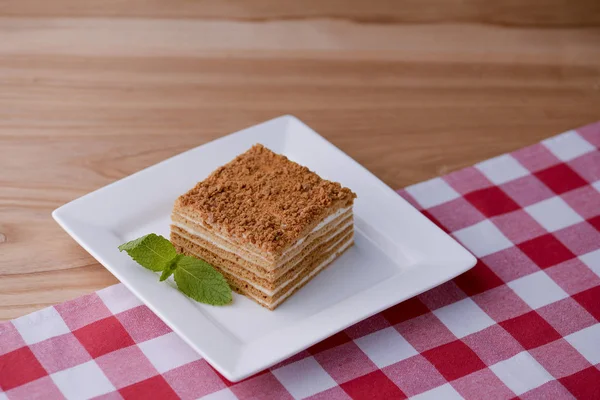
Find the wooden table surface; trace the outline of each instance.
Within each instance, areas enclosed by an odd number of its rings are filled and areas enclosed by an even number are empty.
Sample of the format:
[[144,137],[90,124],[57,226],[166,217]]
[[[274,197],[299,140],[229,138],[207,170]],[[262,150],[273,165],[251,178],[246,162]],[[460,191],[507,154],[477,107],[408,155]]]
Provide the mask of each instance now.
[[597,0],[423,1],[313,1],[255,0],[249,1],[121,0],[5,0],[0,2],[0,319],[12,318],[116,283],[116,279],[83,250],[50,218],[52,209],[168,157],[253,124],[288,112],[299,117],[393,188],[399,188],[535,142],[543,138],[600,119],[600,4]]

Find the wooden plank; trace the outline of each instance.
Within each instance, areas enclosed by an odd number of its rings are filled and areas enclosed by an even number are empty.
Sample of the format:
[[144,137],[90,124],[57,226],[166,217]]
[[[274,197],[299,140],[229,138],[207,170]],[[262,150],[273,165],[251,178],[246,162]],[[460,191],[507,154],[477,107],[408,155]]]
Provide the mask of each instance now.
[[0,15],[15,16],[56,17],[126,17],[149,18],[221,19],[264,22],[269,20],[342,19],[371,23],[441,23],[451,21],[465,23],[483,23],[513,26],[552,26],[556,27],[577,26],[600,26],[600,3],[595,0],[505,0],[499,1],[477,0],[402,0],[371,0],[367,1],[325,0],[282,1],[274,0],[165,0],[55,0],[51,1],[29,0],[4,0],[0,5]]

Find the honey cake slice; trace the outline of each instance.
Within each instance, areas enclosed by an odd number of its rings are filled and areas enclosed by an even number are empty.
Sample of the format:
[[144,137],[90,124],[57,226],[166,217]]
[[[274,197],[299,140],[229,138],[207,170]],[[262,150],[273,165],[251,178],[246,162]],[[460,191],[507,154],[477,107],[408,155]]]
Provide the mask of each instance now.
[[179,252],[204,259],[222,272],[233,289],[270,309],[274,309],[322,270],[353,244],[353,220],[352,207],[356,194],[337,183],[325,180],[306,168],[257,144],[227,164],[217,169],[207,178],[176,200],[172,213],[171,240]]

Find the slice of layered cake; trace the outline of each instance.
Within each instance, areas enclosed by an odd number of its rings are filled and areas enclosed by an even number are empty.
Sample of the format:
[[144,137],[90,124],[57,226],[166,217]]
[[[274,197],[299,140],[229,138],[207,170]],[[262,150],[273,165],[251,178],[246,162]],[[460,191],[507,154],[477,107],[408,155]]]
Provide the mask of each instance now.
[[172,215],[171,240],[180,253],[197,257],[209,262],[224,275],[233,289],[272,310],[299,289],[353,244],[353,221],[352,206],[356,194],[339,184],[325,180],[306,168],[260,145],[256,145],[216,171],[176,200]]

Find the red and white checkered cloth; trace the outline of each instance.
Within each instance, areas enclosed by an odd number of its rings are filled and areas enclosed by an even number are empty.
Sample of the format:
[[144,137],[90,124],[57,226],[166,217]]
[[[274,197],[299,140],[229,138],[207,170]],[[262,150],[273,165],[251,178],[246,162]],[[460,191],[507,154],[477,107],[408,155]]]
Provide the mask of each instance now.
[[535,399],[600,398],[600,122],[574,131],[570,131],[530,147],[480,163],[472,167],[407,188],[399,193],[473,252],[481,260],[473,269],[449,282],[365,320],[257,376],[235,384],[226,381],[121,284],[0,325],[0,399],[80,399],[96,397],[107,399],[196,399],[398,399],[409,397],[417,399],[508,399],[512,398]]

